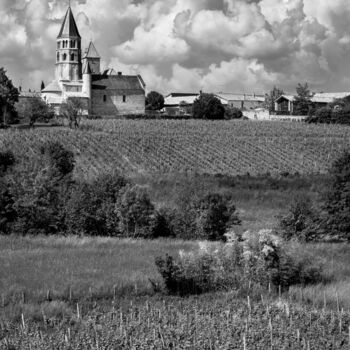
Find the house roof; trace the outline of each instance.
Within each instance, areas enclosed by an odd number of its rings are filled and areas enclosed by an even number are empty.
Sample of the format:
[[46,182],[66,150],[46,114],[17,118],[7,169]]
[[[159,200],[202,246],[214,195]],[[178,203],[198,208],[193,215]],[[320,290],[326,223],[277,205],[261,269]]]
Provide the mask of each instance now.
[[19,98],[31,98],[40,97],[40,93],[33,91],[35,92],[29,91],[21,91],[19,95]]
[[100,56],[95,47],[92,41],[90,41],[88,48],[86,50],[83,58],[100,58]]
[[69,6],[67,11],[63,22],[59,33],[58,38],[62,38],[73,37],[81,38],[70,6]]
[[228,101],[246,101],[259,102],[263,102],[265,101],[265,97],[264,95],[250,94],[241,94],[229,93],[225,93],[219,92],[221,93],[215,93],[215,97],[216,96],[221,99]]
[[95,90],[140,90],[145,91],[139,78],[139,76],[135,75],[92,75],[92,89]]
[[167,107],[178,106],[182,102],[187,103],[185,104],[191,105],[195,102],[193,101],[198,98],[199,94],[197,93],[172,93],[165,97],[164,102],[164,106]]
[[[331,103],[335,101],[337,99],[341,99],[350,96],[350,92],[339,92],[337,93],[316,93],[312,96],[311,101],[315,103]],[[276,99],[276,102],[278,102],[283,98],[289,101],[294,102],[295,100],[295,96],[291,95],[281,95],[280,97]]]
[[44,93],[51,92],[62,92],[62,91],[57,81],[55,80],[53,81],[41,91]]

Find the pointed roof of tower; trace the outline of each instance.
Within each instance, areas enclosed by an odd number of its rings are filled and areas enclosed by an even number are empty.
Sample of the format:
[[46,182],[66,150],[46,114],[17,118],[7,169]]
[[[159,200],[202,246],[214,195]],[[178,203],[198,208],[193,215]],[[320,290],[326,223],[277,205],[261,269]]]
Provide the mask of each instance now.
[[97,51],[92,41],[90,41],[89,46],[86,51],[83,58],[100,58],[100,56]]
[[87,66],[85,66],[83,74],[92,74],[92,70],[90,65],[88,61],[86,65]]
[[72,37],[76,37],[81,38],[70,6],[69,6],[67,11],[63,22],[61,28],[58,38]]

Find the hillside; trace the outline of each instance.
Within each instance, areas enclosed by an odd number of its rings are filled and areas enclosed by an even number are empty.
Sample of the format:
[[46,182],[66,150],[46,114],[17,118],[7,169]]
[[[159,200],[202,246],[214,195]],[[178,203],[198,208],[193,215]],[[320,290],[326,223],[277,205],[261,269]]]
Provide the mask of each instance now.
[[302,123],[277,122],[223,121],[128,120],[102,120],[98,121],[85,121],[80,130],[71,130],[63,127],[51,128],[39,128],[32,130],[8,130],[0,131],[0,147],[12,149],[20,159],[31,161],[22,163],[30,168],[38,152],[40,142],[47,140],[56,140],[74,151],[77,160],[76,176],[88,179],[94,177],[100,173],[117,169],[126,175],[139,174],[181,172],[192,172],[214,174],[236,175],[249,173],[253,175],[267,173],[278,174],[283,172],[304,174],[326,172],[331,161],[344,149],[350,147],[350,128],[336,125],[309,125]]

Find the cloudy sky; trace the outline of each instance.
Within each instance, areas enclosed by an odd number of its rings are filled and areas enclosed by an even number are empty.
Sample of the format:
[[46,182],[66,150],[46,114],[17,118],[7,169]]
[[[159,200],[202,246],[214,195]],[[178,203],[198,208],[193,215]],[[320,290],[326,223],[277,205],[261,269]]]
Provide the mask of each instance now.
[[[102,67],[112,67],[124,73],[141,73],[149,90],[157,90],[163,93],[174,91],[216,91],[258,93],[268,91],[275,85],[293,93],[298,82],[308,82],[313,91],[350,91],[350,0],[71,0],[72,6],[83,41],[83,48],[92,38],[102,58]],[[54,78],[55,40],[68,5],[68,0],[0,0],[0,66],[4,67],[15,84],[27,88],[38,89],[42,79],[46,84]]]

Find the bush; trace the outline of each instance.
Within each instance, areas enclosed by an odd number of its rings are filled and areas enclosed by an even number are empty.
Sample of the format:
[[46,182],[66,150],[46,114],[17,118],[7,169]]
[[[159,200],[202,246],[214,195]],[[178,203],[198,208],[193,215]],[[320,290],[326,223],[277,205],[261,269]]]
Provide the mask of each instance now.
[[321,108],[317,109],[315,113],[308,116],[305,120],[308,123],[331,123],[332,121],[332,109],[329,107],[323,107]]
[[294,239],[301,241],[309,241],[313,240],[317,238],[316,217],[311,201],[308,197],[302,196],[301,197],[297,197],[291,205],[286,216],[282,217],[279,222],[279,232],[283,238],[287,240]]
[[241,119],[243,117],[243,113],[242,112],[239,108],[233,107],[228,107],[226,108],[225,109],[225,119],[229,120],[234,119]]
[[74,153],[64,148],[64,146],[58,142],[49,141],[40,147],[41,154],[47,156],[49,164],[51,168],[52,175],[65,176],[71,173],[74,169],[75,163],[74,157]]
[[241,240],[235,239],[233,243],[218,247],[214,246],[203,245],[199,251],[191,253],[180,252],[179,259],[168,256],[156,259],[156,266],[163,279],[166,293],[182,295],[195,294],[212,291],[229,290],[246,290],[252,286],[266,288],[271,282],[276,288],[280,287],[285,288],[294,284],[304,284],[317,283],[322,280],[321,268],[306,257],[300,259],[296,258],[284,248],[282,241],[266,230],[261,230],[257,235],[246,232]]
[[350,152],[347,151],[342,154],[333,164],[330,171],[331,177],[331,182],[324,208],[327,214],[326,219],[323,225],[330,235],[336,238],[340,238],[350,240]]
[[3,152],[0,152],[0,176],[6,172],[7,171],[9,167],[13,166],[15,163],[15,157],[12,151],[7,151]]
[[148,194],[145,189],[139,186],[128,186],[122,195],[115,208],[119,218],[119,228],[124,236],[134,238],[153,238],[158,224],[158,216],[153,204],[151,202]]
[[224,119],[225,109],[222,104],[220,100],[212,94],[203,93],[193,102],[193,118],[200,119],[214,119],[212,120]]
[[117,174],[103,175],[96,179],[92,184],[84,183],[76,185],[72,191],[66,206],[66,223],[68,232],[74,234],[80,234],[98,236],[117,236],[122,234],[119,229],[119,216],[115,209],[116,204],[120,199],[124,190],[129,183],[125,178]]

